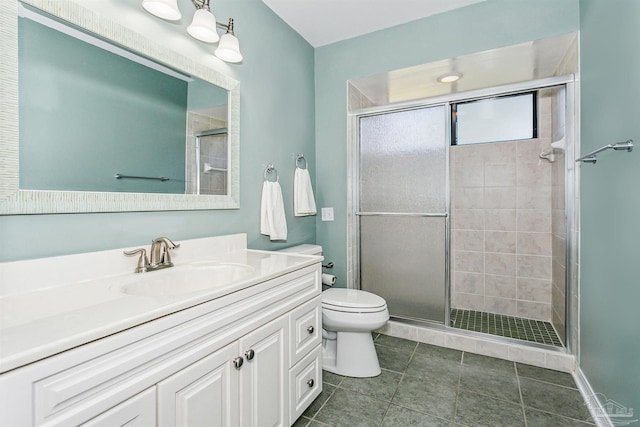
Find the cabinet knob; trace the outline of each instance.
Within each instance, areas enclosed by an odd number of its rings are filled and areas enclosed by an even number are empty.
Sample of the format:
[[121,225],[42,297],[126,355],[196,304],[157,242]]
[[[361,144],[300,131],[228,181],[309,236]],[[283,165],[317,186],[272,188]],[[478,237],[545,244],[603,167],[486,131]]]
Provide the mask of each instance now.
[[243,359],[242,357],[238,357],[234,359],[233,358],[233,363],[235,368],[238,369],[240,369],[243,364]]
[[309,379],[307,382],[307,384],[310,388],[313,387],[315,383],[314,379]]
[[246,359],[250,361],[251,360],[254,358],[255,354],[254,350],[250,349],[245,352],[245,355]]
[[306,329],[310,335],[311,334],[314,332],[314,326],[310,326]]

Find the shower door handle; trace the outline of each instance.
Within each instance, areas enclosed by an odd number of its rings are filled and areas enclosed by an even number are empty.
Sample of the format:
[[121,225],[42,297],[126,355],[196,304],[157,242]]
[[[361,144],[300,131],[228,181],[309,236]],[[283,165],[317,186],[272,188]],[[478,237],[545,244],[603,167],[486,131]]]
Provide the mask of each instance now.
[[358,216],[376,216],[409,217],[448,217],[448,212],[435,213],[403,212],[356,212],[355,215]]

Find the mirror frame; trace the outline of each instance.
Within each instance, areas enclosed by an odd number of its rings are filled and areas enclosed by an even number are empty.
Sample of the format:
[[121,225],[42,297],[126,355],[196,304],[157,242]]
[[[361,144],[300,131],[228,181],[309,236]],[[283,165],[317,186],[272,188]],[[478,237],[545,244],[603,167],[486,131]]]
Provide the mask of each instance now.
[[[72,213],[190,210],[239,209],[240,155],[239,129],[240,123],[240,86],[239,82],[142,36],[123,26],[86,9],[70,0],[1,0],[0,5],[0,26],[3,30],[0,39],[0,97],[2,104],[0,111],[0,215]],[[141,193],[27,190],[19,189],[19,133],[18,64],[18,8],[20,2],[31,6],[148,58],[196,77],[227,90],[228,94],[229,190],[229,195],[204,195]]]

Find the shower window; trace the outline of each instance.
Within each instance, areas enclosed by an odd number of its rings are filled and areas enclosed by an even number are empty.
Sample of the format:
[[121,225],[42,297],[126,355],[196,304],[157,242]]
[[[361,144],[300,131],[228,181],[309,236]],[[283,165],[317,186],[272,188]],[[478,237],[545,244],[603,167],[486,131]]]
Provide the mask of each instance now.
[[461,145],[503,141],[508,141],[537,138],[537,129],[536,92],[528,92],[528,93],[455,103],[451,104],[452,122],[452,145]]

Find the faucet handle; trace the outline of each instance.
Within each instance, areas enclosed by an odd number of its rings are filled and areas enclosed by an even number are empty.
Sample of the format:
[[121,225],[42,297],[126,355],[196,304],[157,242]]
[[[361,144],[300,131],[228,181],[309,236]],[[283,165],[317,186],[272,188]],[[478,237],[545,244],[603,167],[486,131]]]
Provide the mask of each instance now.
[[136,273],[142,273],[146,272],[149,265],[149,261],[146,253],[146,249],[142,248],[129,251],[123,251],[124,254],[128,256],[132,256],[140,253],[140,255],[136,269],[133,271]]
[[152,245],[154,244],[158,244],[162,242],[164,242],[166,246],[168,249],[172,249],[179,248],[181,244],[177,244],[171,241],[169,238],[165,237],[158,237],[152,241]]

